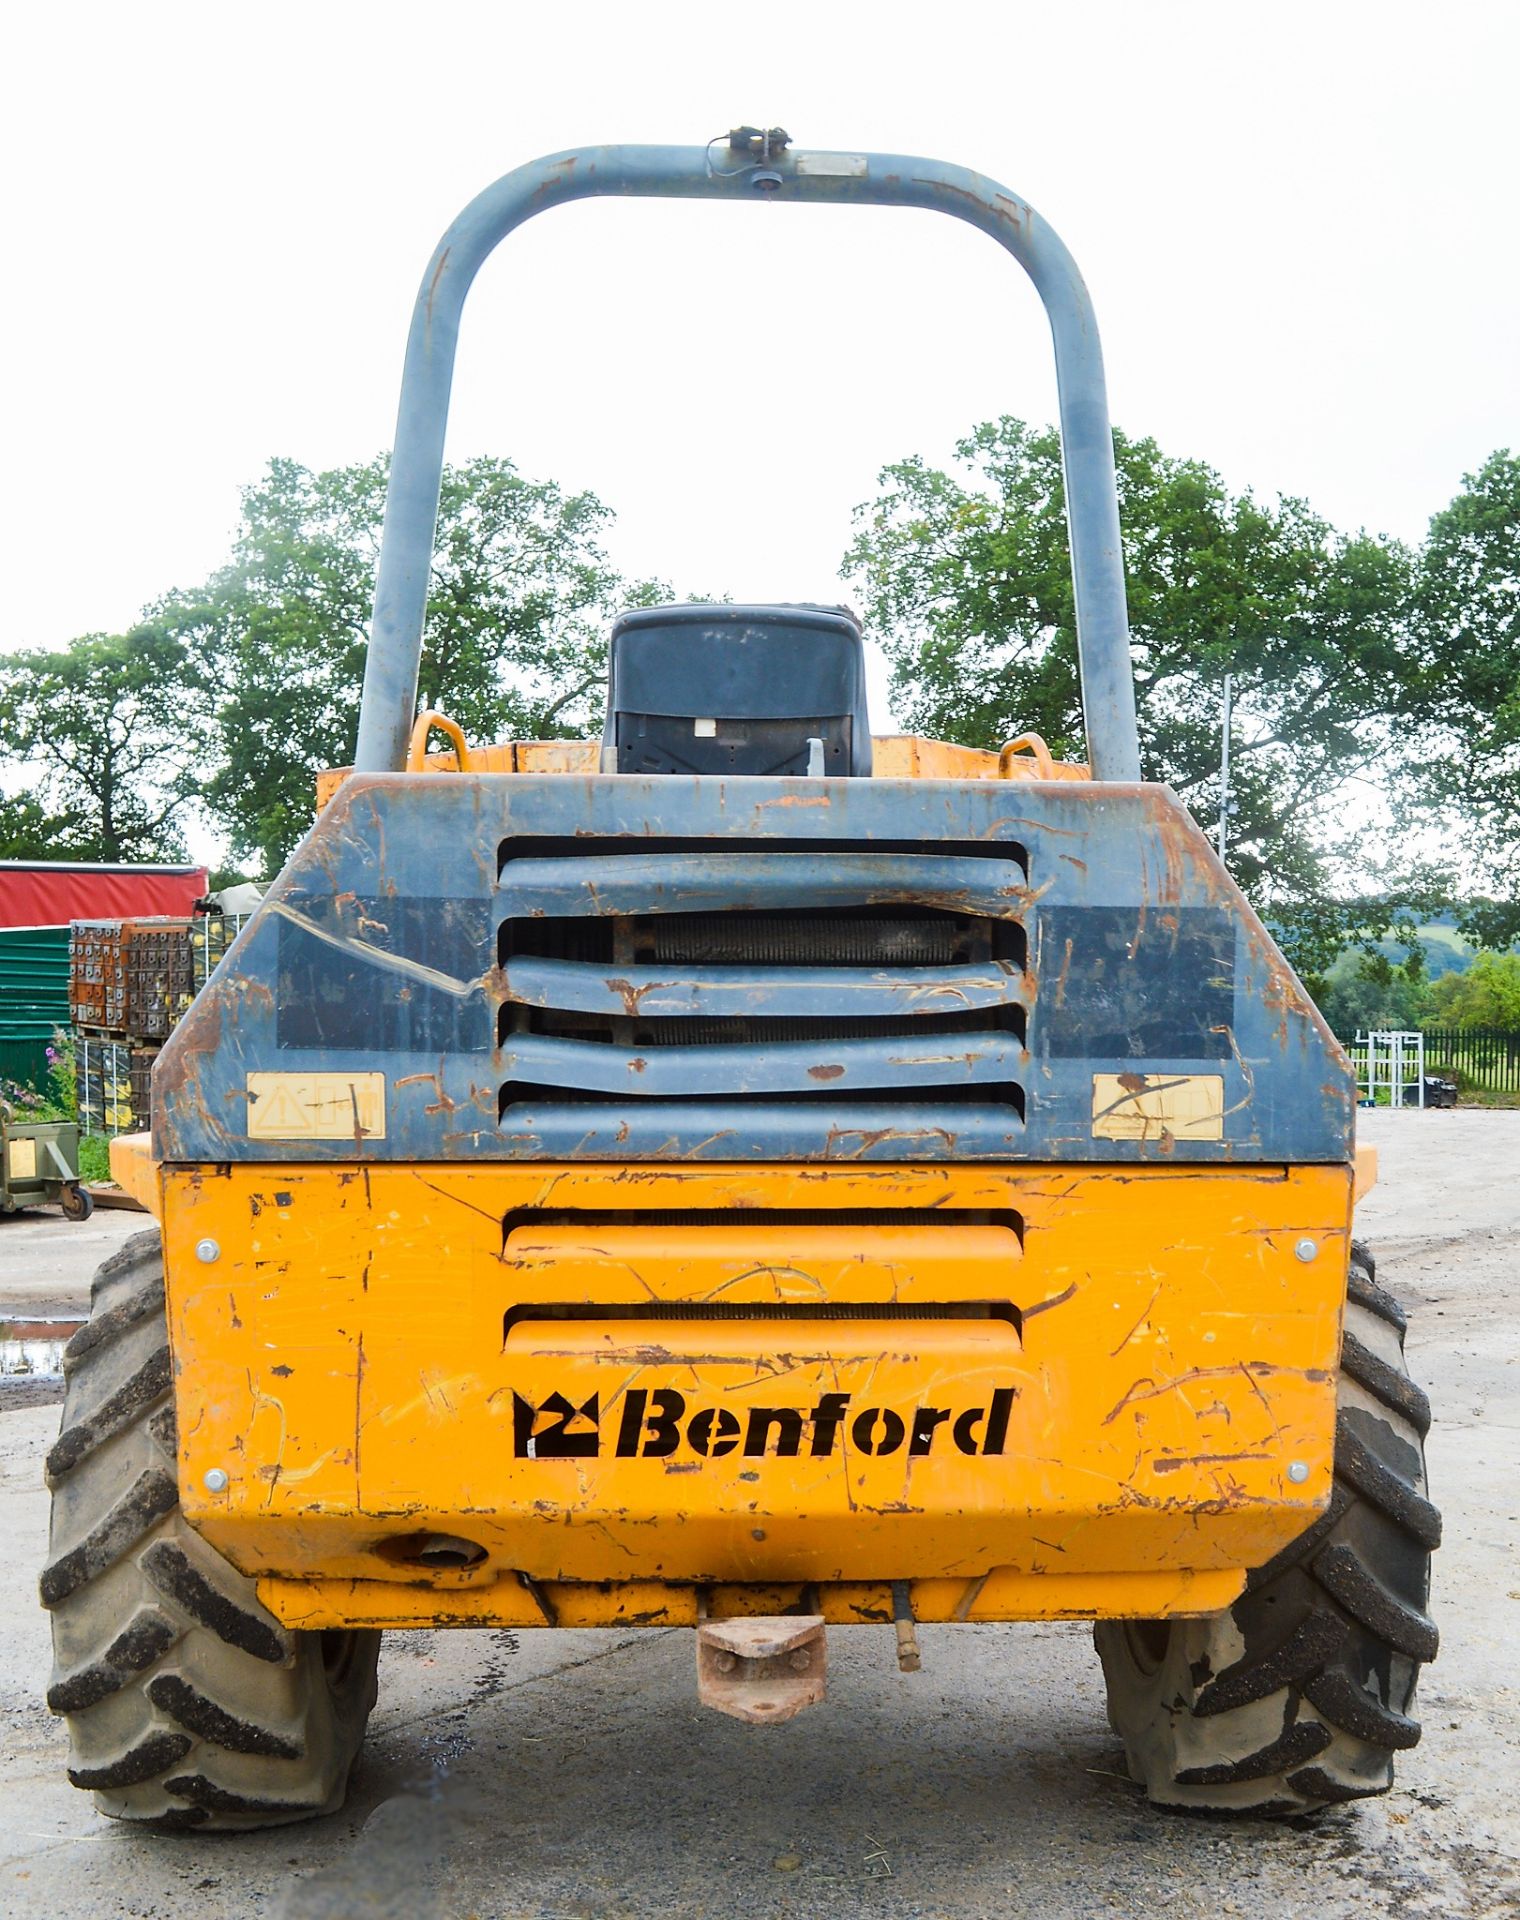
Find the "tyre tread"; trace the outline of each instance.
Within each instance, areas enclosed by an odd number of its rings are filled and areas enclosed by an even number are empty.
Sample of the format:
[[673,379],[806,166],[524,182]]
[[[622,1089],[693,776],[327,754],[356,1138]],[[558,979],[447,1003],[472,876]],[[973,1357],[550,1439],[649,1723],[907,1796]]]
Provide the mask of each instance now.
[[145,1469],[126,1492],[82,1541],[45,1567],[40,1582],[41,1603],[49,1611],[120,1561],[144,1540],[179,1503],[175,1479],[158,1466]]
[[1331,1729],[1313,1720],[1287,1725],[1276,1741],[1241,1760],[1183,1769],[1175,1775],[1179,1784],[1187,1786],[1225,1785],[1271,1778],[1291,1767],[1296,1767],[1319,1755],[1332,1743]]
[[161,1278],[152,1281],[99,1315],[85,1321],[70,1338],[63,1351],[62,1368],[65,1379],[69,1379],[82,1363],[100,1349],[112,1344],[139,1324],[164,1310],[164,1289]]
[[[1326,1513],[1248,1580],[1241,1600],[1212,1626],[1178,1624],[1157,1666],[1118,1623],[1102,1623],[1096,1633],[1108,1680],[1110,1715],[1126,1746],[1131,1772],[1159,1803],[1189,1810],[1284,1816],[1386,1792],[1392,1782],[1393,1755],[1417,1744],[1421,1729],[1411,1710],[1420,1665],[1436,1656],[1440,1636],[1425,1609],[1429,1556],[1441,1539],[1440,1515],[1424,1491],[1421,1444],[1431,1419],[1428,1399],[1394,1360],[1376,1321],[1393,1330],[1402,1349],[1404,1311],[1376,1281],[1372,1256],[1357,1242],[1350,1263],[1332,1498]],[[1272,1703],[1282,1698],[1281,1733],[1270,1739]],[[1230,1663],[1210,1672],[1217,1647]]]
[[46,1694],[47,1705],[55,1713],[63,1715],[76,1713],[121,1689],[138,1674],[156,1663],[179,1639],[179,1629],[165,1614],[151,1605],[141,1608],[99,1658],[75,1666],[68,1674],[55,1677]]
[[147,1738],[100,1765],[84,1767],[69,1766],[69,1779],[76,1787],[94,1789],[120,1789],[145,1783],[174,1765],[188,1753],[193,1743],[190,1735],[167,1729],[156,1729]]
[[112,1438],[129,1428],[169,1391],[173,1380],[168,1343],[156,1349],[146,1362],[94,1412],[64,1429],[47,1455],[44,1470],[47,1485],[54,1486]]
[[142,1568],[158,1591],[227,1644],[271,1664],[285,1661],[294,1645],[291,1633],[239,1604],[201,1571],[181,1544],[167,1539],[154,1542],[143,1555]]
[[1428,1434],[1431,1422],[1431,1409],[1428,1397],[1413,1381],[1375,1353],[1348,1330],[1344,1335],[1342,1349],[1342,1366],[1345,1374],[1381,1402],[1403,1417],[1417,1432],[1422,1439]]
[[304,1746],[259,1723],[230,1713],[177,1673],[167,1672],[156,1675],[146,1686],[146,1697],[172,1720],[192,1734],[228,1751],[290,1759],[303,1758]]
[[1328,1722],[1359,1740],[1389,1751],[1407,1750],[1417,1744],[1422,1730],[1416,1721],[1385,1706],[1343,1672],[1329,1669],[1305,1682],[1304,1695]]
[[55,1661],[47,1702],[69,1722],[69,1779],[96,1794],[102,1812],[160,1831],[243,1829],[323,1815],[340,1804],[373,1700],[378,1634],[360,1632],[335,1666],[323,1661],[321,1635],[290,1633],[257,1603],[255,1586],[191,1528],[179,1510],[173,1389],[158,1234],[138,1235],[102,1265],[92,1290],[93,1314],[66,1349],[64,1427],[47,1460],[54,1493],[52,1549],[41,1577],[41,1601],[52,1612]]
[[1354,1260],[1348,1271],[1348,1296],[1351,1301],[1365,1308],[1392,1328],[1401,1336],[1407,1333],[1408,1321],[1406,1312],[1394,1296],[1376,1282],[1370,1269],[1364,1271]]
[[1439,1647],[1439,1632],[1429,1616],[1395,1596],[1348,1543],[1336,1542],[1319,1551],[1311,1563],[1316,1578],[1346,1612],[1369,1632],[1412,1660],[1423,1663],[1435,1660]]
[[1337,1419],[1336,1470],[1356,1491],[1390,1517],[1428,1551],[1433,1551],[1441,1544],[1442,1528],[1439,1510],[1393,1468],[1375,1456],[1357,1433],[1350,1427],[1344,1409]]
[[1194,1703],[1193,1712],[1205,1718],[1233,1710],[1297,1684],[1323,1667],[1340,1649],[1346,1637],[1347,1625],[1333,1610],[1317,1608],[1297,1626],[1278,1651],[1269,1658],[1252,1660],[1247,1656],[1205,1686]]

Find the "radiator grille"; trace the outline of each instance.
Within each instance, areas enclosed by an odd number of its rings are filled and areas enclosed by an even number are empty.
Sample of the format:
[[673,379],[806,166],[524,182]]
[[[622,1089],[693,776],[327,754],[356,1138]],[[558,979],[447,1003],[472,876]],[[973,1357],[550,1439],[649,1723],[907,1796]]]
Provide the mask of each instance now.
[[500,884],[499,1108],[503,1127],[541,1133],[547,1116],[594,1130],[612,1121],[623,1130],[657,1127],[675,1156],[688,1129],[730,1128],[746,1152],[781,1151],[812,1158],[844,1128],[944,1129],[968,1106],[1009,1129],[1022,1121],[1025,1013],[1024,867],[1017,847],[817,847],[783,852],[622,844],[605,850],[506,852]]

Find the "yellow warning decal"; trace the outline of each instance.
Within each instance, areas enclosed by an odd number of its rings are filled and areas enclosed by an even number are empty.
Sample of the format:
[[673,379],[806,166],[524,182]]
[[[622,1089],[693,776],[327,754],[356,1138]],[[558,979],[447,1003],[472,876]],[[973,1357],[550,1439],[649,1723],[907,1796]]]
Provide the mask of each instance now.
[[18,1139],[10,1142],[8,1155],[10,1177],[17,1181],[36,1178],[37,1174],[37,1145],[34,1139]]
[[248,1101],[247,1132],[249,1139],[338,1140],[385,1139],[386,1129],[386,1078],[382,1071],[351,1072],[249,1072],[246,1083]]
[[1224,1085],[1222,1076],[1126,1073],[1093,1075],[1092,1135],[1099,1139],[1157,1141],[1166,1136],[1174,1139],[1219,1140],[1223,1139]]

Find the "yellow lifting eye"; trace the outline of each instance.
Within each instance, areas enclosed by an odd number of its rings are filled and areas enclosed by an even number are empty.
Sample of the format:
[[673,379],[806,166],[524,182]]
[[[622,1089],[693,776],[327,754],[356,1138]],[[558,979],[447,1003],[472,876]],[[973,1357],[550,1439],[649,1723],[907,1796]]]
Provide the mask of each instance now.
[[435,729],[445,734],[452,744],[457,758],[458,771],[467,773],[473,771],[469,750],[463,732],[457,724],[438,711],[426,710],[419,714],[413,725],[408,746],[405,770],[409,773],[426,771],[427,745],[430,734]]
[[1033,732],[1025,732],[1003,746],[998,757],[998,772],[1000,778],[1018,777],[1013,764],[1016,758],[1027,758],[1033,761],[1038,777],[1044,779],[1057,778],[1053,755],[1042,736]]

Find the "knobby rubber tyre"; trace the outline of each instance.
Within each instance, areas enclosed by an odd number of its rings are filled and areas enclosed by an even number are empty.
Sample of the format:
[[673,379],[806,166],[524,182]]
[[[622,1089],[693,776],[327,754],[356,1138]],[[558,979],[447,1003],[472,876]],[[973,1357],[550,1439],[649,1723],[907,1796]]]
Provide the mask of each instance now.
[[91,1317],[64,1350],[66,1389],[61,1432],[46,1461],[52,1504],[49,1560],[41,1578],[41,1601],[51,1612],[55,1661],[47,1703],[66,1719],[70,1736],[69,1776],[107,1815],[166,1828],[243,1829],[291,1822],[331,1812],[340,1806],[375,1696],[378,1632],[291,1633],[259,1604],[254,1585],[189,1527],[178,1504],[174,1407],[159,1235],[156,1229],[133,1237],[101,1267],[93,1285]]
[[1182,1808],[1289,1815],[1384,1792],[1392,1785],[1394,1755],[1420,1738],[1413,1710],[1419,1668],[1437,1652],[1437,1631],[1427,1613],[1431,1553],[1440,1539],[1440,1517],[1428,1500],[1422,1443],[1431,1420],[1428,1403],[1403,1361],[1403,1310],[1377,1282],[1371,1254],[1353,1243],[1339,1380],[1334,1485],[1330,1508],[1306,1533],[1249,1578],[1244,1593],[1230,1610],[1201,1620],[1099,1623],[1094,1634],[1106,1678],[1110,1721],[1125,1745],[1130,1774],[1158,1804]]

